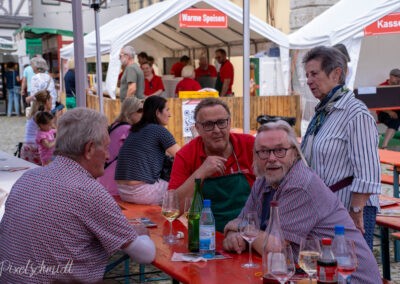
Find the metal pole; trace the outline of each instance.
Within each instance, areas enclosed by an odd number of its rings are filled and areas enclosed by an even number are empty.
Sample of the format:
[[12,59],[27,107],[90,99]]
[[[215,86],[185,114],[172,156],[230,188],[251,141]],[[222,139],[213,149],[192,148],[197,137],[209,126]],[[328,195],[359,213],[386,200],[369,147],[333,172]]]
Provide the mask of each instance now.
[[99,109],[100,113],[104,113],[103,99],[102,82],[102,67],[101,56],[100,43],[99,22],[99,15],[100,5],[99,0],[93,0],[93,2],[90,7],[94,9],[95,20],[96,42],[96,75],[97,89],[97,93],[99,100]]
[[76,80],[75,84],[76,90],[76,103],[78,107],[86,107],[85,81],[86,77],[85,72],[85,66],[83,42],[83,36],[82,13],[82,0],[76,0],[72,2],[72,11],[74,38],[74,50],[75,72],[75,76]]
[[250,133],[250,61],[249,63],[250,57],[250,11],[249,0],[243,0],[243,115],[244,113],[243,120],[243,129],[244,133]]

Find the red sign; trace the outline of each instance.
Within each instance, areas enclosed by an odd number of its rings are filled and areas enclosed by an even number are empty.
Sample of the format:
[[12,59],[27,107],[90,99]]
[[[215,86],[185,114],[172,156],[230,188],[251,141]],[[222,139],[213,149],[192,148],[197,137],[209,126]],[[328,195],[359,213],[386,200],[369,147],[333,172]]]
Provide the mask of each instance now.
[[227,15],[215,9],[188,9],[181,12],[179,16],[180,27],[185,28],[203,28],[201,27],[208,28],[226,28],[228,23]]
[[394,13],[386,15],[377,21],[364,28],[364,34],[367,36],[383,34],[396,33],[400,33],[400,13]]

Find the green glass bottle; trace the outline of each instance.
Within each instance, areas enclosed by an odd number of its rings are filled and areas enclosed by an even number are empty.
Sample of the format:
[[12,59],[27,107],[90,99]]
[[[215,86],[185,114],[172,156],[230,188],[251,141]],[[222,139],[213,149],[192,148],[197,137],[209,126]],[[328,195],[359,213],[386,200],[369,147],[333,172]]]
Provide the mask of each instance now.
[[191,206],[188,215],[188,248],[190,252],[199,252],[199,225],[200,217],[203,205],[203,199],[201,191],[201,179],[195,179],[195,184],[194,193]]

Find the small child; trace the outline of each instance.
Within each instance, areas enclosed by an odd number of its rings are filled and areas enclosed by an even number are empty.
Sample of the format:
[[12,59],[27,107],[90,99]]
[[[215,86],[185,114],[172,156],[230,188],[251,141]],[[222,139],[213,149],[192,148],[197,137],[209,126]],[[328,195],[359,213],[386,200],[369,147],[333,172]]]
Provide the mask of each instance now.
[[55,146],[55,136],[56,130],[53,123],[54,116],[49,112],[43,111],[39,111],[35,116],[35,122],[40,128],[37,133],[36,138],[36,142],[38,146],[42,166],[49,164],[52,159],[53,154]]

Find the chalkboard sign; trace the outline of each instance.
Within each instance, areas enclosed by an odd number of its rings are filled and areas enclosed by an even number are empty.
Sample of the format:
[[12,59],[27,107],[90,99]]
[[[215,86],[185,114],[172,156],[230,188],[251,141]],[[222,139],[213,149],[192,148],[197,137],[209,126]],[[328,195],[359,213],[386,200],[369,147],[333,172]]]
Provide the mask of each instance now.
[[357,98],[364,102],[369,109],[381,109],[383,108],[400,109],[400,86],[383,86],[375,88],[365,88],[355,89],[354,91],[356,98]]

